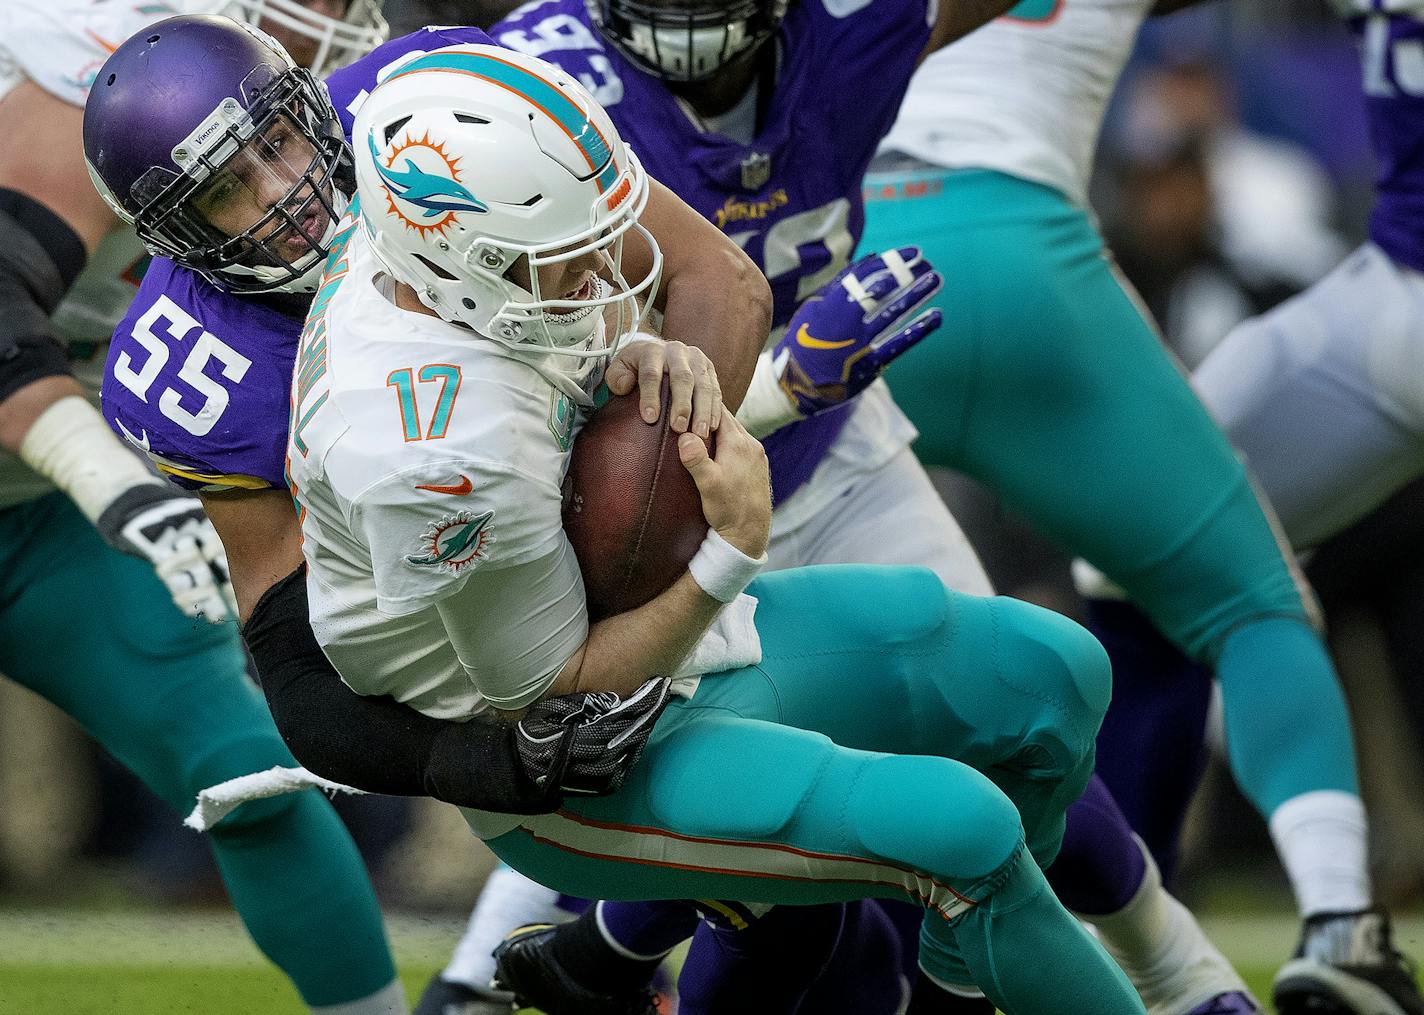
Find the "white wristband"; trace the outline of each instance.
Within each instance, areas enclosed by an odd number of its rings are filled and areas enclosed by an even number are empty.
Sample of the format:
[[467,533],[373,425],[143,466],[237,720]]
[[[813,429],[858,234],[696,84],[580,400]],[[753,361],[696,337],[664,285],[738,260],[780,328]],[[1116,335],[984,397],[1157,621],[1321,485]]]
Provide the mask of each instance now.
[[106,426],[102,417],[92,405],[76,394],[58,400],[44,410],[29,427],[19,447],[19,456],[27,465],[53,482],[71,497],[89,520],[94,523],[119,494],[142,482],[162,483],[135,454],[131,453]]
[[710,528],[699,549],[688,565],[688,570],[697,585],[712,598],[725,604],[734,600],[760,572],[768,560],[765,554],[758,558],[751,558],[725,540],[719,533]]
[[775,365],[770,353],[764,352],[758,357],[753,377],[742,403],[736,414],[737,418],[754,437],[761,439],[778,429],[803,417],[794,404],[780,385],[780,371]]

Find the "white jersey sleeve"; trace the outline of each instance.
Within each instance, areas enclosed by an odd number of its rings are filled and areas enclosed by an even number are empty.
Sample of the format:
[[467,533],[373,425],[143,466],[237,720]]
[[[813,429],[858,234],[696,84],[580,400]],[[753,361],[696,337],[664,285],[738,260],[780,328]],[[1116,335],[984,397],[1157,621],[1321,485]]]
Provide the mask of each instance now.
[[82,107],[99,69],[118,46],[145,26],[168,17],[201,10],[190,0],[5,0],[0,5],[0,96],[7,92],[24,76],[65,102]]
[[483,698],[498,709],[512,710],[523,709],[545,694],[576,651],[583,645],[590,631],[584,591],[577,560],[567,540],[561,540],[553,552],[520,565],[474,574],[461,590],[442,600],[437,608],[462,669]]
[[416,465],[388,475],[356,497],[351,506],[352,531],[369,547],[377,607],[384,615],[400,617],[431,607],[460,590],[474,573],[513,567],[555,552],[562,537],[560,488],[553,482],[525,475],[505,462],[457,457]]

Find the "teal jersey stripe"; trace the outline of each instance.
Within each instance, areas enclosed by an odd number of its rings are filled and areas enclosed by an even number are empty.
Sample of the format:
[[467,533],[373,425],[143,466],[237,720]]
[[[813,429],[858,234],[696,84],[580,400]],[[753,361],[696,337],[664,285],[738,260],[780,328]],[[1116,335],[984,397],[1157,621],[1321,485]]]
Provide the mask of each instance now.
[[601,191],[606,191],[617,178],[618,168],[610,156],[608,144],[579,107],[549,82],[522,68],[483,54],[456,51],[432,53],[418,58],[403,66],[387,80],[393,80],[405,75],[431,70],[450,70],[476,75],[506,86],[523,95],[545,111],[574,139],[595,169],[602,167],[597,176],[597,183]]

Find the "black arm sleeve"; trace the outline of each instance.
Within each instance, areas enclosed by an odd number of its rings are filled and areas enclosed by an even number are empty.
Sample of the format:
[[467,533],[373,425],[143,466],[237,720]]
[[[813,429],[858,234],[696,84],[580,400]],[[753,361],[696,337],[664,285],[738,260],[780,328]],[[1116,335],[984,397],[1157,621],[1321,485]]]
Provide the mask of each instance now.
[[540,789],[523,774],[514,738],[514,724],[479,716],[465,723],[430,718],[388,697],[361,696],[344,684],[316,641],[309,623],[304,567],[278,582],[261,597],[242,633],[257,666],[262,687],[278,730],[299,763],[320,776],[366,791],[391,795],[427,796],[461,806],[519,814],[547,813],[557,809],[562,799],[557,790]]
[[64,350],[54,335],[49,318],[85,264],[86,256],[82,242],[60,217],[28,196],[7,188],[0,188],[0,401],[35,379],[70,373]]

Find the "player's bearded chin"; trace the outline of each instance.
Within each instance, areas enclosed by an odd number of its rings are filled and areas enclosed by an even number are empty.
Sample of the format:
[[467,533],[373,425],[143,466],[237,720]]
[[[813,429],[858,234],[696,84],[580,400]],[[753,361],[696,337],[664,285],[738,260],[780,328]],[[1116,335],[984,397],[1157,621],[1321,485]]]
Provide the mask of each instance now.
[[554,383],[568,393],[581,389],[583,394],[590,397],[611,354],[639,322],[638,301],[619,269],[619,259],[605,247],[589,249],[585,243],[575,243],[566,248],[540,252],[534,256],[536,275],[531,279],[529,257],[518,258],[504,274],[539,311],[531,325],[543,332],[537,344],[544,347],[545,364],[562,380]]
[[[617,343],[609,340],[622,335],[636,317],[636,308],[631,306],[635,298],[630,296],[610,303],[565,313],[546,310],[540,323],[550,335],[556,347],[578,349],[583,351],[609,348]],[[553,352],[550,357],[561,371],[576,379],[588,391],[598,383],[607,364],[607,358],[562,357]],[[613,292],[613,284],[595,273],[580,288],[584,290],[583,299],[597,300],[606,298]]]
[[[608,334],[618,334],[616,327],[620,318],[626,319],[628,315],[620,310],[624,301],[602,306],[592,305],[581,308],[564,308],[545,310],[541,322],[557,347],[591,349],[606,345]],[[612,292],[612,285],[598,275],[591,275],[581,288],[586,294],[578,298],[585,300],[597,300],[605,298]]]

